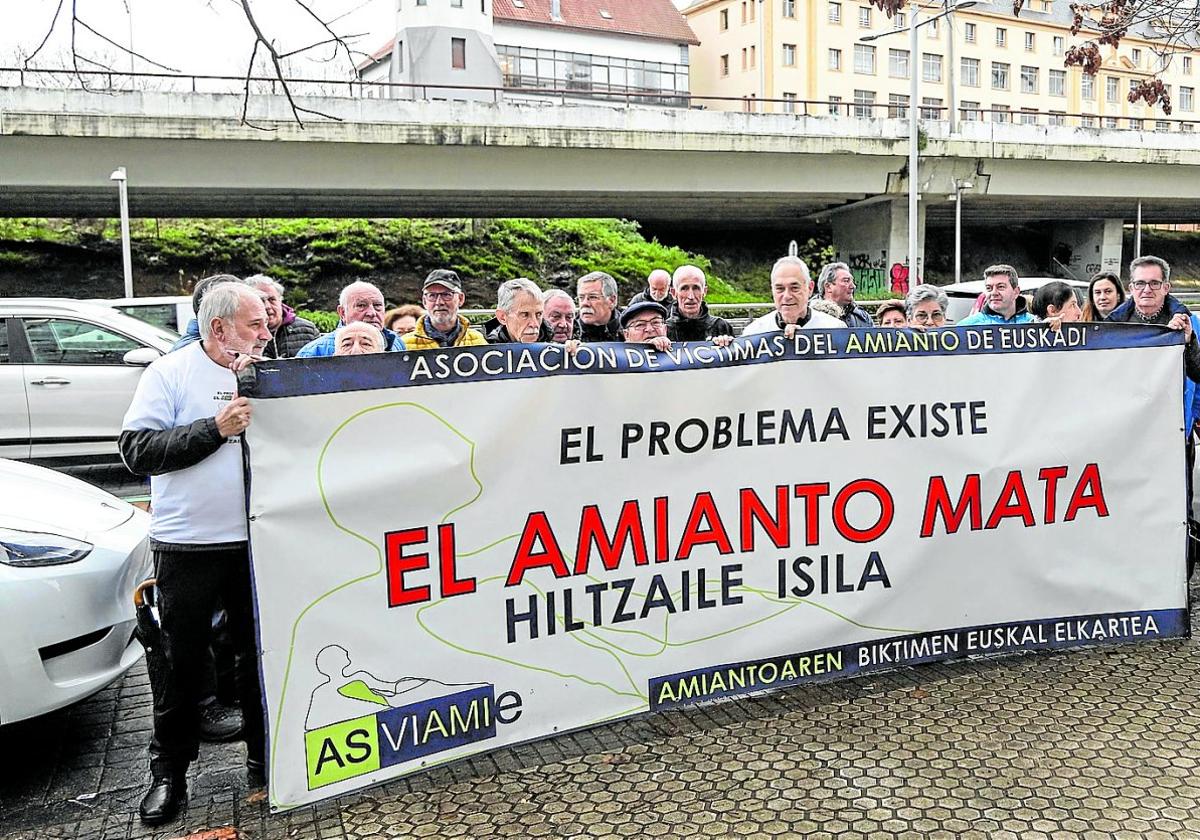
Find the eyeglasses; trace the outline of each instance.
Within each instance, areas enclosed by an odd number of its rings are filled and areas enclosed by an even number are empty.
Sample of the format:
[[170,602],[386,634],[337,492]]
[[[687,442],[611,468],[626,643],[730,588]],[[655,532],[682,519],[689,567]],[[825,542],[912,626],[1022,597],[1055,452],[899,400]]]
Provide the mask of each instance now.
[[660,328],[665,327],[665,320],[660,317],[652,319],[632,322],[627,325],[626,330],[633,330],[644,331],[653,328]]
[[577,297],[578,301],[582,303],[591,303],[605,299],[605,295],[594,293],[589,293],[587,294],[582,294]]
[[453,292],[440,292],[426,291],[422,294],[427,298],[433,301],[449,301],[454,297],[455,293]]
[[945,315],[940,311],[931,313],[923,312],[917,312],[913,314],[912,319],[915,323],[940,322],[945,322]]
[[1165,285],[1165,281],[1161,280],[1151,280],[1149,281],[1140,280],[1130,282],[1130,288],[1136,290],[1142,290],[1148,288],[1154,290],[1160,289]]

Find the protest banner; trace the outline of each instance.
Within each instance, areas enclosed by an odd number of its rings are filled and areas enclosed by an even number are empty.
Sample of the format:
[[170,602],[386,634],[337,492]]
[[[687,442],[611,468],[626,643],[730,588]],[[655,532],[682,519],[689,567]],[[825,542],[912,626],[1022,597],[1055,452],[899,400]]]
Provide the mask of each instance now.
[[726,349],[691,343],[663,353],[637,345],[584,345],[573,358],[555,345],[515,345],[263,363],[242,384],[255,412],[246,439],[250,477],[249,516],[269,739],[269,797],[274,810],[294,807],[473,754],[639,713],[929,661],[981,654],[1166,638],[1187,633],[1181,335],[1157,328],[1068,325],[1056,333],[1041,325],[981,329],[804,331],[742,338]]

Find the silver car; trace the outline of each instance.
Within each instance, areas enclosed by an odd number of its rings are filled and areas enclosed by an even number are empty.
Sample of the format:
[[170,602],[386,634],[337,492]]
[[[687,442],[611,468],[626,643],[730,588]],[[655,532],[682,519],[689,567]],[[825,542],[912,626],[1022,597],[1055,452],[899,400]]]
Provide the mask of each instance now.
[[65,299],[43,298],[0,298],[0,458],[33,459],[116,458],[120,425],[144,368],[172,348],[172,334],[104,306]]

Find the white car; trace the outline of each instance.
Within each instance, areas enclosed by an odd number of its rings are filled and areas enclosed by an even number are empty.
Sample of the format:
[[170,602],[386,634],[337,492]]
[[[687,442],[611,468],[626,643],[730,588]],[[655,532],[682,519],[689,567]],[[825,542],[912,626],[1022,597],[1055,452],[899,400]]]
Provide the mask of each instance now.
[[[984,290],[984,282],[980,280],[950,284],[940,288],[947,294],[949,301],[946,318],[949,323],[957,323],[970,315],[977,299]],[[1030,295],[1043,285],[1053,282],[1065,282],[1073,288],[1082,307],[1087,293],[1088,282],[1062,278],[1040,277],[1020,277],[1021,292]]]
[[181,335],[186,329],[188,324],[195,316],[193,309],[191,296],[158,296],[98,300],[88,302],[109,307],[131,317]]
[[144,650],[132,634],[136,623],[132,597],[134,588],[151,573],[148,543],[148,514],[87,483],[42,467],[0,459],[0,604],[4,605],[4,622],[0,630],[0,725],[47,713],[84,698],[103,688],[134,665]]
[[145,367],[172,348],[175,338],[171,333],[105,307],[66,299],[42,298],[0,298],[0,457],[20,459],[115,458],[121,422]]

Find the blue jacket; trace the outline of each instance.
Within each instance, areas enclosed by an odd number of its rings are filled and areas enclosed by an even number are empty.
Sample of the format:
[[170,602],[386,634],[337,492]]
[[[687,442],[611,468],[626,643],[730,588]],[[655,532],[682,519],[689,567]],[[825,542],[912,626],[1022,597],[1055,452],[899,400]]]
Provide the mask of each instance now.
[[[336,345],[336,331],[327,333],[308,343],[296,354],[296,358],[330,357],[335,355]],[[382,332],[385,340],[385,351],[403,351],[405,347],[401,337],[391,330],[383,328]]]
[[194,318],[190,320],[184,333],[171,348],[171,352],[181,349],[194,342],[200,340],[200,336],[198,324],[198,320]]
[[985,305],[980,311],[969,316],[958,322],[955,326],[1000,325],[1011,325],[1035,322],[1037,319],[1028,311],[1026,300],[1023,296],[1018,295],[1017,300],[1016,312],[1011,319],[1006,319]]

